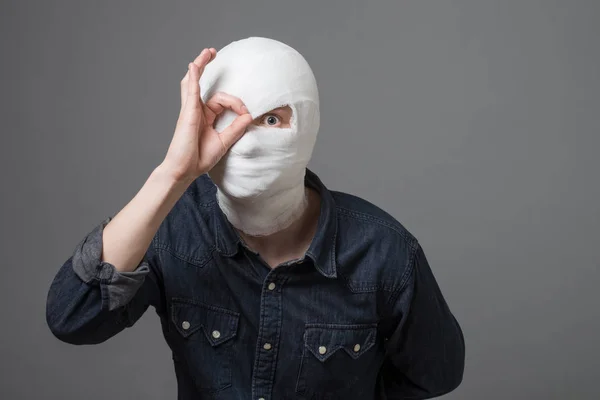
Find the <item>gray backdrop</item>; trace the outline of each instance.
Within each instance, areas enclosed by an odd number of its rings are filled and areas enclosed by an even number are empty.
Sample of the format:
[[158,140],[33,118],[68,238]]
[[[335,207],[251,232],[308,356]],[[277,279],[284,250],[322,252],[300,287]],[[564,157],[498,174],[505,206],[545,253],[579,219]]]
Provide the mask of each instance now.
[[459,1],[241,1],[233,2],[169,1],[85,2],[4,0],[0,5],[1,85],[0,91],[2,200],[1,255],[0,399],[173,399],[176,386],[170,355],[153,308],[133,327],[100,345],[76,347],[56,341],[45,324],[45,301],[50,281],[81,238],[104,218],[117,212],[132,198],[167,151],[179,110],[179,83],[189,63],[205,45],[219,48],[245,36],[268,36],[288,43],[305,55],[319,81],[322,104],[322,127],[310,166],[328,187],[362,196],[390,212],[421,241],[444,295],[466,334],[467,360],[463,384],[446,399],[600,399],[599,306],[598,302],[600,225],[599,97],[600,1],[463,0]]

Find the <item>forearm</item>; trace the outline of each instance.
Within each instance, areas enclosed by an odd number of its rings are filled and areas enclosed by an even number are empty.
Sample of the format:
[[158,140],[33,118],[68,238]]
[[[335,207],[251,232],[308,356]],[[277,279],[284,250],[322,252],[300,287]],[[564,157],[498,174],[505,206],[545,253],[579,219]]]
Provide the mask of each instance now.
[[135,196],[105,227],[103,233],[103,242],[102,261],[112,264],[118,272],[131,272],[138,266],[162,222],[178,200],[183,194],[191,182],[174,179],[170,173],[160,165],[152,173],[143,186]]
[[117,272],[113,265],[99,260],[102,249],[102,231],[111,218],[106,218],[81,240],[76,247],[71,257],[63,264],[54,278],[47,296],[46,315],[48,325],[55,336],[65,342],[76,344],[98,343],[107,339],[134,323],[145,311],[149,305],[154,305],[158,309],[163,307],[160,285],[161,275],[157,257],[151,244],[134,272]]

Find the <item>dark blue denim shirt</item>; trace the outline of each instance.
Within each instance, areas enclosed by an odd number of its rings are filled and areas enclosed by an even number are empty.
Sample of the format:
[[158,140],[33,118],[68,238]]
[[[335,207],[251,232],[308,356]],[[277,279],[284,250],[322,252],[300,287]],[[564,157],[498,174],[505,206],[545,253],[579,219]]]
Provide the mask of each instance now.
[[118,273],[112,264],[101,261],[103,228],[112,218],[107,218],[84,238],[58,272],[50,288],[47,300],[47,322],[53,334],[60,340],[74,344],[93,344],[102,342],[135,323],[150,306],[154,307],[160,319],[165,340],[171,349],[178,386],[178,399],[346,399],[424,399],[439,396],[455,389],[462,382],[465,354],[463,333],[440,291],[420,244],[396,219],[368,201],[349,194],[328,190],[314,173],[307,168],[305,184],[320,192],[321,206],[317,232],[304,257],[271,268],[241,240],[216,203],[216,187],[207,175],[199,177],[179,200],[161,225],[140,265],[131,273]]

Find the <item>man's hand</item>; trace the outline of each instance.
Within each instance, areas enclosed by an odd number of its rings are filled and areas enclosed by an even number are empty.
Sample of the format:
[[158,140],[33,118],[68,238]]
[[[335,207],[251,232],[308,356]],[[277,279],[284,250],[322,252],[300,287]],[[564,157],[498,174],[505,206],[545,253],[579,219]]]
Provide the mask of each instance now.
[[[248,125],[252,122],[252,118],[242,101],[238,98],[222,93],[216,93],[205,103],[201,100],[199,81],[206,65],[216,57],[216,50],[212,48],[205,48],[193,62],[188,65],[188,71],[181,82],[181,108],[174,135],[166,156],[161,167],[179,181],[191,182],[201,175],[211,170],[214,166],[225,154],[228,150],[244,133]],[[220,133],[215,130],[213,125],[218,115],[226,109],[230,109],[239,115],[232,124]]]

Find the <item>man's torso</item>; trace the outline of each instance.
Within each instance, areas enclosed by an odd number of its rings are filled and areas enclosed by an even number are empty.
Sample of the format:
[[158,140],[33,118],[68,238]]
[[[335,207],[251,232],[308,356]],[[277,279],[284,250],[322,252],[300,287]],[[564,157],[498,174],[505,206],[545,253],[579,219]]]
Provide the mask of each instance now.
[[374,399],[379,372],[385,356],[385,343],[393,322],[386,307],[390,294],[402,285],[409,260],[418,242],[398,221],[371,203],[352,195],[327,190],[313,173],[307,170],[307,183],[320,190],[322,205],[317,232],[305,257],[270,268],[259,255],[245,247],[221,213],[215,200],[214,185],[206,175],[193,183],[162,224],[153,243],[159,262],[162,278],[162,304],[156,305],[165,338],[173,353],[180,398],[251,399],[333,398],[354,399]]

